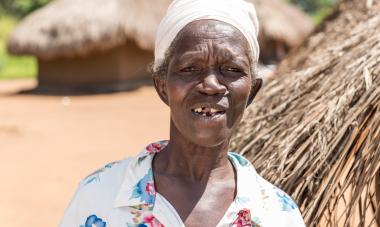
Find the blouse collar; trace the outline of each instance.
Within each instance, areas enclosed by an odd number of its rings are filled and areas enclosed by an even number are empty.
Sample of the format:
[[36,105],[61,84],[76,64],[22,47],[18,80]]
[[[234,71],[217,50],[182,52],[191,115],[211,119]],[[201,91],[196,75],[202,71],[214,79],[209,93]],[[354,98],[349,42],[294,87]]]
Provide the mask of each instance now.
[[[140,206],[146,207],[151,210],[153,210],[156,198],[156,193],[152,169],[152,161],[155,154],[160,152],[168,143],[168,141],[161,141],[150,144],[137,155],[136,157],[132,158],[126,168],[124,177],[119,191],[114,202],[114,207],[122,207],[127,206],[131,207]],[[237,194],[235,200],[236,205],[242,209],[252,205],[252,201],[258,202],[258,198],[254,198],[255,195],[260,195],[260,191],[258,187],[257,179],[258,175],[250,162],[242,156],[229,151],[228,155],[237,173]]]

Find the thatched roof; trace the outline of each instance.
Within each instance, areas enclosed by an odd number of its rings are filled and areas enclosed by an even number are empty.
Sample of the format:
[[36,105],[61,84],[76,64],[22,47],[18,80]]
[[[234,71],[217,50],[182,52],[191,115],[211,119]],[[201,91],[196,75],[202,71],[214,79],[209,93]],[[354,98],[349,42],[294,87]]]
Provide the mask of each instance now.
[[248,0],[253,2],[256,7],[259,19],[260,25],[260,31],[264,37],[268,37],[274,40],[278,40],[285,43],[288,47],[292,47],[298,45],[308,35],[312,32],[314,26],[309,16],[308,16],[297,8],[282,0]]
[[69,56],[86,55],[95,51],[106,50],[125,43],[127,39],[133,39],[142,49],[153,49],[156,28],[167,7],[171,1],[169,0],[154,0],[154,4],[151,0],[68,0],[55,0],[43,8],[33,13],[23,20],[11,35],[8,44],[8,49],[11,53],[18,54],[29,54],[48,59],[63,56]]
[[[55,0],[43,8],[33,13],[21,22],[11,35],[8,44],[8,51],[14,54],[28,54],[47,59],[65,56],[87,55],[95,51],[106,50],[124,43],[129,39],[136,41],[141,48],[153,51],[155,33],[159,22],[171,0],[148,0]],[[303,39],[304,35],[312,29],[310,19],[294,7],[289,5],[281,0],[250,0],[256,5],[263,32],[272,39],[278,39],[290,46]]]
[[[237,150],[249,158],[264,177],[287,191],[299,204],[307,226],[375,226],[379,225],[380,177],[380,51],[380,1],[345,0],[312,37],[285,61],[280,68],[279,75],[264,88],[248,111],[232,142],[232,149]],[[375,218],[377,212],[377,222]]]

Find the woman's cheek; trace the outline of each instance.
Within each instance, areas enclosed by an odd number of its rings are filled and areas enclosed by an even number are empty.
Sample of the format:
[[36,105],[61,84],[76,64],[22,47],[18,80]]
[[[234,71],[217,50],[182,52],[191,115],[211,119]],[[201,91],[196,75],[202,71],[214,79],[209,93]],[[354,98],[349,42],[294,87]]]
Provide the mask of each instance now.
[[244,103],[243,106],[245,107],[247,101],[251,90],[251,86],[250,86],[252,82],[249,77],[244,77],[240,79],[235,81],[236,82],[231,83],[230,89],[234,91],[232,92],[235,96],[234,101],[238,102],[240,105],[240,103]]
[[183,104],[185,98],[188,91],[187,92],[186,84],[182,83],[178,81],[169,81],[168,83],[167,90],[168,92],[169,106],[173,107],[178,105]]
[[235,125],[235,124],[239,123],[240,120],[246,108],[247,103],[250,92],[251,86],[248,85],[252,82],[249,81],[251,80],[238,80],[240,81],[235,81],[236,83],[231,84],[230,88],[231,98],[231,103],[233,107],[233,112],[230,120],[229,121],[229,126]]

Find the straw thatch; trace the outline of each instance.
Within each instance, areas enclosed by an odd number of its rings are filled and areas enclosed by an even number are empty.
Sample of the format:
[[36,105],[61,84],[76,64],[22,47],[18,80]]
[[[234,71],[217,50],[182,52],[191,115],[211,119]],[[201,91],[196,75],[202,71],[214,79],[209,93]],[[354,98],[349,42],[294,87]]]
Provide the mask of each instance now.
[[250,0],[256,7],[258,16],[260,21],[260,31],[263,37],[272,39],[280,41],[284,43],[289,47],[293,47],[298,45],[306,36],[310,34],[314,27],[312,22],[310,18],[304,13],[295,7],[282,0]]
[[[83,56],[98,51],[106,50],[123,44],[129,39],[137,42],[138,46],[146,50],[153,50],[155,32],[159,22],[171,0],[148,0],[61,0],[55,0],[45,7],[28,16],[12,33],[8,43],[8,51],[14,54],[26,54],[35,55],[39,58],[48,59],[63,57]],[[261,27],[264,38],[281,41],[290,48],[300,42],[313,27],[309,18],[293,6],[289,5],[281,0],[249,0],[257,6],[258,15],[261,22]]]
[[60,57],[84,56],[96,51],[104,51],[123,44],[129,39],[135,40],[141,48],[151,50],[153,46],[154,36],[155,31],[160,19],[163,15],[170,0],[155,0],[153,5],[151,1],[145,0],[79,0],[55,0],[43,8],[33,13],[24,20],[21,23],[12,33],[8,43],[8,49],[11,53],[18,54],[30,54],[45,59]]
[[315,33],[283,63],[278,72],[279,75],[264,88],[248,111],[232,142],[232,148],[248,157],[263,176],[288,192],[298,202],[307,226],[380,226],[379,202],[380,198],[380,87],[380,0],[345,0]]

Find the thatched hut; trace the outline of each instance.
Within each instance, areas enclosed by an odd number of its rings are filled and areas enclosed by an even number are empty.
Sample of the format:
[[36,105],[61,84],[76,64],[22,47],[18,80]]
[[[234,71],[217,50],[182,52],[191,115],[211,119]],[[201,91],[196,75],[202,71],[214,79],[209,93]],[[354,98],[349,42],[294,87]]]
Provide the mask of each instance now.
[[256,7],[260,23],[259,45],[261,50],[260,55],[260,61],[266,64],[274,64],[283,59],[290,49],[298,46],[313,30],[314,26],[310,18],[304,13],[297,8],[283,0],[250,0]]
[[55,0],[43,8],[33,13],[21,22],[11,35],[8,44],[8,52],[15,54],[35,55],[38,60],[38,79],[40,88],[58,89],[62,88],[85,89],[102,89],[106,90],[123,89],[135,81],[139,81],[142,77],[147,76],[147,65],[153,58],[152,50],[155,30],[168,5],[171,0],[156,0],[154,5],[150,1],[118,0],[109,0],[105,1],[99,0]]
[[380,1],[345,0],[341,3],[336,10],[308,40],[281,64],[277,76],[262,90],[255,103],[249,110],[233,140],[232,149],[239,151],[253,161],[258,171],[266,178],[287,191],[299,204],[307,226],[380,226],[380,89]]
[[[10,53],[32,55],[37,56],[39,69],[38,79],[40,88],[70,88],[123,89],[133,82],[147,76],[147,66],[153,58],[154,36],[159,22],[171,0],[155,0],[153,4],[151,0],[80,0],[54,0],[50,4],[27,17],[13,32],[9,38],[8,49]],[[271,58],[275,60],[291,47],[300,42],[303,38],[313,27],[310,19],[294,7],[279,0],[252,0],[257,6],[258,14],[262,23],[261,41],[263,47],[262,53],[266,60]]]

